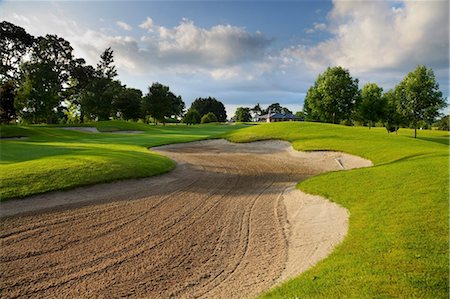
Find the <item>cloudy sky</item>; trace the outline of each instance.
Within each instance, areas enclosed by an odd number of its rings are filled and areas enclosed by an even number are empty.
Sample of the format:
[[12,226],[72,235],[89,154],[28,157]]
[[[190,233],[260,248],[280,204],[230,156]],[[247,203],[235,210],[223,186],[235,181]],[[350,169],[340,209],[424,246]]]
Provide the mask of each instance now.
[[449,1],[304,1],[149,1],[129,2],[107,1],[96,2],[0,1],[0,18],[23,27],[32,35],[56,34],[70,41],[77,56],[85,58],[88,63],[95,65],[104,49],[112,46],[119,73],[119,78],[124,84],[147,91],[149,85],[156,81],[170,86],[174,93],[181,95],[188,106],[197,97],[213,96],[224,102],[230,117],[237,106],[253,106],[258,102],[264,106],[277,101],[295,111],[300,110],[307,90],[317,76],[329,66],[339,65],[349,69],[352,76],[360,78],[360,86],[369,81],[377,83],[386,90],[394,86],[419,63],[433,68],[444,95],[449,97]]

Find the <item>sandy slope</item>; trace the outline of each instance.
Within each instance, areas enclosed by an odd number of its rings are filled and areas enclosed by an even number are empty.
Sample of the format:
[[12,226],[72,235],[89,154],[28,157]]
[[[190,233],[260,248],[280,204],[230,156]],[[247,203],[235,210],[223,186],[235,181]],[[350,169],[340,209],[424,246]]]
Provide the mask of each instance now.
[[176,160],[179,166],[171,173],[151,178],[106,184],[37,196],[21,201],[11,201],[1,204],[1,273],[0,286],[2,298],[21,296],[98,297],[129,296],[159,298],[179,297],[184,298],[249,298],[304,270],[327,255],[346,233],[348,215],[346,210],[322,198],[301,193],[293,188],[298,181],[318,173],[351,167],[372,165],[369,161],[340,153],[323,152],[299,153],[292,150],[289,143],[276,141],[241,144],[234,144],[220,140],[165,146],[153,149]]

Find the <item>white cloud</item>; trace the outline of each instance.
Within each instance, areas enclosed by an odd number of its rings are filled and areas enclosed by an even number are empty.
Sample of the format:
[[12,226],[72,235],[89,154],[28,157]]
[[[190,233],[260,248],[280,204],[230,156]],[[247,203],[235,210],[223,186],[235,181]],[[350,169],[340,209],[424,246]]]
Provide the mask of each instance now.
[[[334,36],[311,47],[299,46],[284,50],[283,54],[291,57],[295,57],[311,68],[321,70],[330,65],[341,65],[357,72],[368,72],[376,70],[387,70],[400,69],[404,71],[412,68],[417,64],[426,64],[435,68],[448,68],[449,26],[448,3],[435,1],[428,2],[422,1],[412,1],[404,2],[404,7],[391,7],[391,2],[373,1],[334,1],[334,6],[329,15],[330,21],[329,30]],[[317,23],[317,29],[321,28],[325,29],[327,25]]]
[[306,29],[305,31],[307,34],[311,34],[317,31],[323,31],[327,29],[327,25],[325,23],[321,23],[315,22],[314,21],[313,28]]
[[130,31],[134,28],[132,26],[122,21],[117,21],[116,24],[117,26],[126,31]]
[[153,26],[153,22],[152,18],[148,17],[147,17],[145,21],[139,25],[140,28],[145,29],[150,32],[154,30],[152,28]]

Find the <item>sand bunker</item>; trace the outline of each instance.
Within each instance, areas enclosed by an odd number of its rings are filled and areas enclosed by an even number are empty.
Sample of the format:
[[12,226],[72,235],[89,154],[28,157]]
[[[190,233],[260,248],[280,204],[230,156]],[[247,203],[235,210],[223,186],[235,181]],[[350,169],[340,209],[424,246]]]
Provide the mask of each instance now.
[[35,196],[26,200],[5,202],[0,205],[2,216],[11,216],[2,219],[0,232],[2,277],[0,281],[1,297],[31,296],[42,297],[56,294],[61,297],[109,297],[128,296],[158,298],[194,298],[250,298],[286,279],[296,275],[326,256],[336,244],[342,240],[347,230],[348,213],[345,209],[320,197],[307,195],[293,188],[298,181],[315,174],[341,169],[336,158],[344,168],[370,166],[370,161],[340,153],[326,152],[296,153],[287,142],[273,141],[244,144],[233,144],[220,139],[165,146],[153,149],[176,160],[179,166],[171,173],[151,178],[118,182]]

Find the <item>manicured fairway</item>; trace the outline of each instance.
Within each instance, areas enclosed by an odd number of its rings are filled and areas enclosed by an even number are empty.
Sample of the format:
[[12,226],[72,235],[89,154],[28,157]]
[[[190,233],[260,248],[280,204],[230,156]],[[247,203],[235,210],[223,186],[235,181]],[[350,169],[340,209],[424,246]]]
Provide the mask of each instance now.
[[55,127],[33,126],[26,127],[8,126],[1,126],[1,136],[29,136],[25,140],[1,140],[0,179],[1,184],[0,195],[1,200],[25,196],[55,190],[71,188],[77,186],[128,178],[144,177],[166,172],[174,168],[174,162],[167,158],[147,150],[148,147],[166,144],[192,141],[207,138],[211,138],[225,132],[238,128],[240,126],[216,125],[209,125],[189,126],[181,125],[151,126],[143,124],[115,121],[94,123],[99,131],[139,130],[144,132],[140,134],[115,134],[85,133],[60,129]]
[[350,223],[348,235],[329,257],[299,277],[288,282],[261,296],[265,298],[303,298],[314,297],[325,298],[348,297],[363,298],[396,297],[449,298],[448,270],[449,250],[448,224],[449,206],[449,160],[448,133],[436,131],[419,131],[419,139],[413,139],[411,130],[401,129],[399,135],[391,134],[380,128],[369,129],[310,123],[279,123],[248,128],[229,133],[228,137],[231,141],[244,142],[266,139],[281,139],[290,141],[297,150],[339,150],[371,159],[376,166],[370,168],[324,174],[311,178],[299,184],[298,188],[309,193],[322,195],[350,210]]

